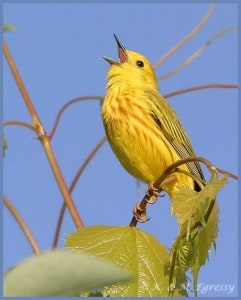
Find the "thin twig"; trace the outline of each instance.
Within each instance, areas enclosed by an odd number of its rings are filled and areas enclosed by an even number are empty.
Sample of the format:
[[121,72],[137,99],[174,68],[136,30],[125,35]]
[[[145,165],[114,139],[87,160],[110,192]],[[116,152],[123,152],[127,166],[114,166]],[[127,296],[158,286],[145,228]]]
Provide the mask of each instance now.
[[216,88],[227,88],[234,89],[238,88],[238,85],[234,84],[228,84],[215,83],[211,84],[208,84],[197,86],[192,87],[179,90],[175,91],[176,92],[169,93],[163,96],[166,98],[167,98],[179,95],[185,93],[194,91],[198,91],[203,89]]
[[234,174],[224,170],[216,167],[217,172],[221,174],[226,174],[232,178],[236,180],[238,180],[238,176]]
[[203,27],[210,17],[214,9],[214,4],[210,4],[208,11],[198,25],[187,35],[180,41],[176,44],[165,54],[154,64],[154,68],[156,69],[158,67],[168,58],[182,46],[189,40]]
[[20,126],[30,129],[36,133],[38,134],[38,132],[37,132],[35,127],[32,125],[25,122],[13,120],[14,121],[5,121],[3,124],[3,126],[8,126],[13,125]]
[[66,209],[65,201],[64,203],[63,201],[61,208],[58,219],[56,227],[55,232],[52,248],[57,248],[59,237],[60,236],[60,232],[64,216]]
[[84,171],[91,160],[98,151],[106,141],[107,140],[106,136],[103,136],[99,142],[96,145],[86,158],[84,162],[79,169],[73,179],[71,184],[69,188],[70,192],[72,192],[77,182]]
[[179,160],[175,162],[166,168],[162,175],[153,183],[154,188],[158,189],[161,185],[163,181],[163,180],[180,166],[184,164],[186,164],[190,162],[201,162],[205,164],[208,168],[211,168],[213,165],[210,161],[202,157],[190,157],[188,158]]
[[49,139],[44,128],[35,108],[21,77],[16,65],[6,43],[4,43],[3,46],[4,53],[9,66],[14,77],[17,85],[30,114],[32,119],[33,125],[43,146],[45,152],[53,173],[59,188],[68,208],[72,218],[77,228],[81,228],[85,226],[82,221],[75,205],[69,192],[58,164],[54,153]]
[[211,45],[213,42],[224,34],[231,31],[236,30],[236,27],[230,27],[232,28],[227,28],[221,31],[215,35],[203,45],[176,68],[173,71],[169,72],[168,73],[158,77],[157,79],[160,81],[168,78],[178,73],[182,70],[195,59],[199,56],[205,51],[207,47]]
[[16,220],[30,244],[35,254],[40,254],[41,251],[36,240],[33,235],[29,228],[17,210],[11,202],[6,196],[3,196],[3,201],[5,205],[13,216],[15,220]]
[[[69,188],[70,194],[73,191],[81,175],[84,171],[88,164],[97,152],[102,146],[105,142],[106,140],[106,136],[104,136],[97,144],[87,157],[84,162],[79,169],[74,177],[71,184]],[[59,215],[58,221],[56,227],[54,239],[52,248],[56,248],[57,247],[58,239],[59,241],[59,236],[64,215],[66,207],[65,202],[63,202]]]
[[60,119],[65,110],[70,106],[81,101],[88,100],[103,100],[103,97],[99,96],[85,96],[81,97],[75,98],[69,101],[64,105],[62,106],[57,115],[55,119],[54,125],[53,126],[49,134],[49,138],[50,140],[52,139],[54,135],[58,125],[60,121]]

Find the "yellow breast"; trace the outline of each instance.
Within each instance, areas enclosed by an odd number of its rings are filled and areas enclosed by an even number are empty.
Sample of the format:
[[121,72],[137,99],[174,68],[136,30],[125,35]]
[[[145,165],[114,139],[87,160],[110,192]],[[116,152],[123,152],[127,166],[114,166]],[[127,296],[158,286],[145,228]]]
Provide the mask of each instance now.
[[[102,108],[102,116],[108,139],[113,150],[123,167],[132,175],[143,182],[149,183],[155,181],[164,171],[168,166],[180,158],[155,123],[148,112],[148,108],[142,100],[139,91],[125,89],[121,94],[119,90],[118,93],[107,93]],[[193,185],[192,180],[185,175],[187,183]],[[184,181],[182,174],[180,180]],[[171,188],[173,188],[173,183]]]

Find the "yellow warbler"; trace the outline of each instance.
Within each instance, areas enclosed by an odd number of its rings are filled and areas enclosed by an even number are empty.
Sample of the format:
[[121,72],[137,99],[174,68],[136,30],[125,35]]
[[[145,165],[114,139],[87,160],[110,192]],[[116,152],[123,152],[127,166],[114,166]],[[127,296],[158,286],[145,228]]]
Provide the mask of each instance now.
[[[182,159],[196,156],[188,137],[175,112],[159,92],[158,83],[152,65],[146,57],[136,52],[126,50],[121,43],[116,35],[114,35],[118,48],[119,60],[116,61],[107,57],[103,57],[110,65],[107,77],[107,84],[106,93],[102,107],[102,117],[108,140],[113,150],[123,167],[132,175],[143,182],[150,183],[156,180],[164,171],[167,167],[176,161]],[[175,180],[166,185],[164,188],[171,196],[177,190],[180,185],[184,184],[198,191],[200,188],[197,183],[193,180],[193,175],[197,178],[199,182],[204,183],[204,177],[198,162],[192,162],[180,167],[186,174],[179,172],[175,172]],[[192,177],[187,175],[191,173]]]

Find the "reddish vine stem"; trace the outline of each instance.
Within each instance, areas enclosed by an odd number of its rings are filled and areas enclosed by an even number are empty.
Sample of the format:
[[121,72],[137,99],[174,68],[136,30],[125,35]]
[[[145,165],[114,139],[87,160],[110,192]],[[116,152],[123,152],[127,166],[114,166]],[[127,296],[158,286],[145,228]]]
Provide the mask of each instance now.
[[32,125],[25,122],[13,120],[9,121],[5,121],[3,124],[3,126],[8,126],[12,125],[21,126],[29,129],[33,131],[38,134],[38,132],[37,132],[35,127]]
[[61,117],[65,110],[70,106],[81,101],[88,100],[103,100],[103,97],[99,96],[85,96],[81,97],[75,98],[69,101],[64,105],[62,107],[59,111],[56,118],[53,126],[49,134],[49,138],[50,140],[52,139],[54,135],[58,125]]
[[238,176],[235,175],[229,172],[222,169],[216,167],[217,172],[221,174],[226,174],[232,178],[236,180],[238,180]]

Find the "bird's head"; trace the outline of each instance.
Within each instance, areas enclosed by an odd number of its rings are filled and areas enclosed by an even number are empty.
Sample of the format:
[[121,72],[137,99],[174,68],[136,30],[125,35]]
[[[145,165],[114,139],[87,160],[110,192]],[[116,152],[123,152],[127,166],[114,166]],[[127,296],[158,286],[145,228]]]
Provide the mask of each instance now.
[[115,39],[117,43],[119,60],[114,60],[108,57],[104,56],[103,57],[110,65],[107,77],[108,82],[107,84],[107,88],[118,85],[138,87],[139,86],[152,88],[158,90],[158,85],[154,70],[149,60],[143,55],[133,51],[126,50],[116,35],[114,34]]

